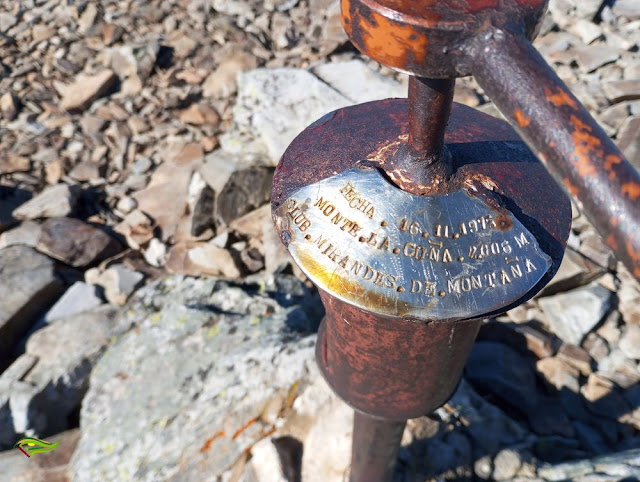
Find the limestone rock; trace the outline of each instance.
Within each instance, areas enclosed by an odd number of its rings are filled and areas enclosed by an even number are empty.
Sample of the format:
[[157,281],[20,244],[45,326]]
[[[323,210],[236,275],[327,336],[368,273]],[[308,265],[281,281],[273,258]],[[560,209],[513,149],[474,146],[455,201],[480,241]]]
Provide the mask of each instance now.
[[70,111],[79,111],[87,109],[93,102],[93,101],[109,92],[116,82],[117,78],[112,70],[106,69],[92,76],[80,75],[75,79],[73,83],[64,89],[64,94],[60,102],[61,108]]
[[231,130],[220,138],[221,144],[225,151],[268,156],[268,159],[274,166],[295,136],[310,124],[331,111],[350,104],[349,100],[305,70],[288,68],[278,69],[259,69],[241,74],[239,78],[238,100],[234,109],[234,125]]
[[[295,316],[305,316],[298,298],[293,298],[286,309],[268,295],[250,295],[241,287],[232,287],[212,280],[175,277],[157,282],[140,291],[116,325],[132,329],[119,338],[102,357],[93,372],[89,392],[83,402],[81,415],[82,437],[71,463],[73,479],[79,482],[86,480],[156,479],[189,481],[215,477],[230,469],[243,453],[267,434],[272,426],[260,416],[270,399],[290,393],[297,380],[304,386],[306,373],[314,370],[314,337],[301,335],[287,328],[288,320]],[[130,427],[145,426],[143,437]],[[266,293],[276,294],[267,286]]]
[[362,60],[350,60],[352,61],[328,63],[319,66],[314,69],[315,74],[334,89],[354,103],[360,103],[396,97],[407,97],[407,88],[394,80],[370,69]]
[[586,287],[540,299],[539,304],[547,316],[555,334],[566,343],[579,345],[588,332],[594,328],[602,319],[608,310],[610,302],[611,293],[599,285],[593,284]]
[[42,233],[37,246],[39,251],[74,267],[83,267],[102,260],[114,255],[121,251],[122,247],[117,241],[102,230],[76,219],[60,217],[48,219],[42,226]]
[[0,265],[2,273],[0,277],[0,335],[0,360],[7,360],[15,344],[42,312],[46,310],[55,300],[62,287],[60,280],[56,277],[53,261],[30,248],[25,246],[13,246],[0,250]]
[[77,188],[63,184],[55,184],[57,185],[47,187],[39,194],[13,211],[13,215],[16,219],[27,220],[41,218],[61,217],[66,216],[72,213],[77,202],[79,192]]

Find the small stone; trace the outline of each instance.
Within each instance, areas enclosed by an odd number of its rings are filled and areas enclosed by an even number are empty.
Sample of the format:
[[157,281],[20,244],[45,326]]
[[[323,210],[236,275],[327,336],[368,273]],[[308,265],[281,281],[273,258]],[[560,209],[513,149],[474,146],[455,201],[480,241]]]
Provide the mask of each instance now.
[[[195,169],[198,163],[198,159],[188,162],[179,163],[174,160],[163,163],[155,170],[148,185],[143,189],[136,192],[131,196],[138,202],[138,209],[149,216],[161,230],[162,241],[170,241],[176,233],[180,223],[187,209],[188,187]],[[172,203],[167,203],[166,199],[172,199]]]
[[124,27],[118,24],[110,23],[105,23],[102,28],[103,42],[107,47],[119,41],[125,31]]
[[640,382],[640,372],[635,361],[630,359],[620,349],[614,346],[608,356],[601,360],[598,365],[598,375],[611,381],[624,389],[630,388]]
[[66,216],[72,213],[75,207],[78,197],[78,188],[63,184],[59,184],[45,188],[42,192],[13,211],[13,215],[16,219],[25,220]]
[[12,246],[0,250],[0,265],[2,273],[0,277],[0,336],[0,360],[4,361],[8,359],[15,345],[21,336],[27,331],[38,316],[54,302],[62,288],[62,284],[55,274],[53,261],[30,248],[25,246]]
[[200,244],[190,249],[187,253],[187,259],[193,269],[200,271],[201,274],[212,275],[220,275],[229,278],[238,278],[241,274],[236,261],[228,251],[211,244]]
[[205,104],[193,104],[181,112],[179,117],[181,121],[188,124],[217,126],[220,120],[220,117],[216,111],[211,107]]
[[635,100],[640,99],[640,80],[616,80],[618,81],[603,82],[602,87],[605,94],[612,104],[618,103],[624,101]]
[[578,19],[568,25],[567,29],[572,33],[580,38],[587,45],[591,43],[602,36],[602,29],[596,24],[590,21],[582,19]]
[[640,360],[640,325],[627,325],[620,339],[619,346],[620,350],[629,358],[637,360]]
[[588,332],[592,330],[602,319],[609,309],[611,293],[601,286],[592,284],[586,287],[540,299],[539,303],[547,317],[555,334],[566,343],[579,345]]
[[40,42],[46,40],[55,35],[56,31],[54,27],[47,25],[37,24],[32,27],[32,40],[35,42]]
[[581,387],[581,393],[588,402],[587,407],[590,411],[602,417],[615,420],[619,417],[629,412],[629,407],[624,399],[615,388],[613,383],[595,374],[591,374],[588,379],[587,384]]
[[193,176],[189,186],[188,199],[189,210],[191,215],[190,228],[190,236],[197,237],[201,235],[209,229],[215,230],[215,226],[213,220],[215,193],[206,183],[197,171]]
[[49,323],[59,319],[94,309],[104,303],[99,295],[96,286],[91,285],[78,281],[68,288],[62,296],[47,313],[44,318],[45,322]]
[[605,340],[596,333],[589,333],[583,342],[583,346],[587,351],[591,357],[597,362],[599,362],[606,358],[609,353],[609,348]]
[[476,476],[482,480],[490,480],[493,472],[493,462],[490,456],[486,455],[478,458],[474,463],[474,472]]
[[597,334],[603,338],[611,346],[615,346],[618,344],[621,334],[620,330],[618,326],[620,321],[620,313],[614,311],[607,316],[602,324],[597,330]]
[[92,3],[88,3],[79,18],[78,23],[78,30],[83,33],[88,32],[93,25],[98,15],[98,9],[96,5]]
[[139,210],[136,209],[127,214],[123,221],[114,227],[114,231],[125,236],[128,246],[134,249],[140,249],[140,246],[150,241],[153,237],[153,223],[149,217]]
[[133,79],[142,86],[151,74],[161,47],[158,43],[153,42],[136,46],[128,45],[114,49],[111,54],[111,67],[117,76],[122,79]]
[[583,72],[588,73],[592,72],[603,66],[614,62],[619,59],[620,55],[619,50],[604,46],[586,46],[575,50],[577,62]]
[[0,111],[2,118],[8,121],[12,121],[16,118],[19,108],[19,104],[16,98],[9,92],[7,92],[0,97]]
[[558,391],[562,391],[563,388],[567,388],[575,393],[579,393],[580,387],[578,370],[556,357],[551,357],[536,361],[536,368],[539,373],[543,375],[544,379]]
[[124,214],[128,214],[134,210],[137,206],[137,202],[133,198],[126,196],[124,196],[117,201],[119,202],[115,205],[117,210]]
[[20,172],[28,172],[31,166],[29,158],[11,153],[7,155],[0,157],[0,175],[13,173]]
[[115,83],[117,78],[113,71],[108,69],[91,76],[87,76],[83,74],[79,75],[72,84],[66,87],[60,103],[61,108],[68,111],[79,111],[87,109],[96,99],[108,93]]
[[69,176],[80,182],[89,182],[87,181],[102,179],[100,171],[101,167],[100,164],[90,161],[81,162],[74,167],[69,173]]
[[512,480],[520,468],[522,461],[518,452],[510,449],[504,449],[497,454],[493,461],[494,468],[493,473],[493,478],[496,480]]
[[143,274],[130,269],[120,264],[110,267],[96,277],[94,281],[98,286],[102,286],[105,291],[105,296],[110,303],[121,306],[125,304],[128,298],[141,283],[144,278]]
[[587,376],[592,372],[591,363],[591,358],[587,352],[582,348],[578,346],[569,344],[565,344],[560,347],[557,355],[559,359],[563,360],[570,365],[579,370],[582,375]]
[[546,296],[561,292],[567,291],[586,284],[595,279],[603,273],[603,268],[590,261],[583,256],[568,248],[565,253],[558,271],[549,284],[539,293],[543,296]]
[[11,14],[7,12],[0,12],[0,33],[5,33],[10,29],[17,24],[17,20],[16,16]]
[[579,250],[585,257],[602,267],[608,270],[615,270],[616,264],[615,256],[612,251],[603,241],[599,234],[591,230],[588,230],[580,234],[581,242]]
[[622,125],[619,130],[616,143],[619,148],[636,169],[640,171],[640,115],[628,117]]
[[201,161],[204,157],[204,151],[201,144],[196,142],[192,142],[185,145],[184,146],[175,157],[174,162],[178,164],[189,164],[195,161]]
[[143,253],[145,260],[152,266],[156,267],[160,267],[164,266],[165,262],[165,258],[167,253],[166,245],[156,238],[152,238],[147,247]]
[[36,249],[73,267],[83,267],[102,260],[119,253],[123,249],[117,241],[102,230],[76,219],[59,217],[48,219],[42,226],[42,233]]
[[0,234],[0,249],[10,246],[19,245],[23,245],[31,247],[35,247],[40,237],[41,231],[40,225],[33,221],[25,221],[15,228]]
[[216,70],[207,77],[202,86],[203,90],[203,96],[211,98],[226,98],[234,94],[237,89],[236,79],[239,73],[257,67],[257,61],[255,57],[247,52],[234,50],[225,56]]
[[625,17],[629,19],[640,19],[640,6],[636,0],[616,0],[612,7],[612,9],[615,15]]

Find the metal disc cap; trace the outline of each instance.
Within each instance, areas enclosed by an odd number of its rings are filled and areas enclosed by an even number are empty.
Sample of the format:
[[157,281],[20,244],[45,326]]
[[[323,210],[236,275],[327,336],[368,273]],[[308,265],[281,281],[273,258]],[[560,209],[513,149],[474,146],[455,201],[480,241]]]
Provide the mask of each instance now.
[[278,230],[287,233],[289,250],[296,263],[317,286],[331,295],[365,310],[385,315],[434,320],[474,318],[495,311],[520,299],[538,283],[552,265],[550,257],[542,251],[535,237],[507,210],[496,211],[466,188],[437,196],[419,196],[403,191],[389,183],[376,168],[362,167],[348,170],[297,190],[275,211]]

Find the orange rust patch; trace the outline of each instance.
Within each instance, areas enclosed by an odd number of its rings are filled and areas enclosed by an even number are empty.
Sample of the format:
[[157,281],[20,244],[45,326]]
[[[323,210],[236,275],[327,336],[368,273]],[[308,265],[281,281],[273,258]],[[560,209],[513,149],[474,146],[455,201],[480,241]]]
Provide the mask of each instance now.
[[575,157],[574,164],[580,176],[583,177],[595,176],[597,171],[591,160],[591,155],[602,156],[601,142],[599,138],[591,134],[591,127],[584,123],[577,117],[572,115],[570,121],[576,128],[572,134],[573,140],[576,146],[574,152]]
[[421,60],[425,58],[427,47],[427,37],[414,29],[411,25],[402,25],[379,14],[379,13],[371,11],[371,21],[363,16],[358,18],[363,35],[363,53],[384,64],[402,68],[406,68],[410,58]]
[[566,105],[570,107],[575,110],[579,109],[578,108],[576,103],[567,92],[560,88],[556,89],[555,94],[549,87],[545,87],[545,95],[546,99],[558,107]]
[[623,159],[619,156],[614,154],[609,154],[605,159],[605,168],[608,172],[609,170],[608,177],[611,180],[615,179],[616,175],[615,171],[613,170],[614,166],[621,163]]
[[256,423],[259,419],[260,418],[256,417],[248,421],[244,426],[239,429],[233,434],[232,439],[234,440],[250,427]]
[[204,453],[210,449],[213,442],[214,441],[219,438],[225,436],[225,432],[224,431],[220,431],[215,434],[211,437],[207,439],[205,443],[200,449],[200,453]]
[[341,18],[343,27],[350,37],[351,35],[351,31],[352,19],[350,9],[350,1],[344,0],[341,3]]
[[636,251],[634,248],[632,240],[628,238],[626,245],[627,252],[632,260],[634,267],[633,273],[636,278],[640,279],[640,252]]
[[530,118],[526,115],[518,108],[514,111],[515,118],[518,124],[521,128],[523,128],[527,127],[530,123]]
[[577,197],[579,193],[579,189],[573,184],[569,178],[563,178],[563,182],[567,189],[573,196]]
[[629,182],[622,185],[622,194],[630,198],[628,199],[634,200],[640,197],[640,185],[634,182]]
[[615,251],[619,250],[618,249],[618,245],[617,240],[616,240],[614,235],[612,234],[610,234],[606,239],[605,241],[607,245],[613,249]]

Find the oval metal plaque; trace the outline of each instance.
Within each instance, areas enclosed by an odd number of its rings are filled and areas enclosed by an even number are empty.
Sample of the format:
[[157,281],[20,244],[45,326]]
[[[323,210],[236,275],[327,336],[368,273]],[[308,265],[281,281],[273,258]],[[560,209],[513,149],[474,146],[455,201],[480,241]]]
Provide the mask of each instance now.
[[430,320],[459,319],[479,316],[499,309],[517,300],[534,287],[551,265],[551,260],[540,248],[534,236],[511,214],[498,214],[484,203],[462,191],[434,197],[412,195],[393,186],[375,169],[352,169],[296,191],[276,212],[278,230],[288,230],[291,236],[288,248],[293,258],[309,278],[323,290],[363,309],[388,315],[417,317]]

